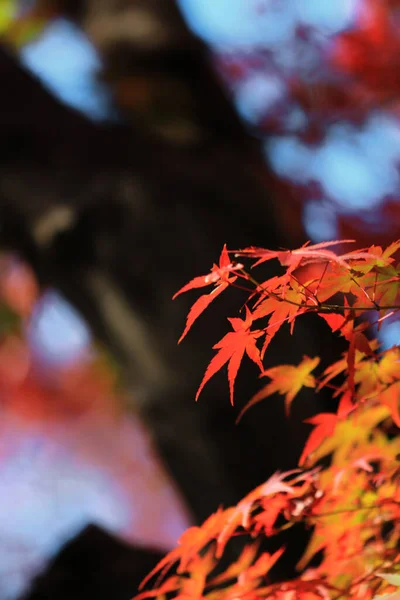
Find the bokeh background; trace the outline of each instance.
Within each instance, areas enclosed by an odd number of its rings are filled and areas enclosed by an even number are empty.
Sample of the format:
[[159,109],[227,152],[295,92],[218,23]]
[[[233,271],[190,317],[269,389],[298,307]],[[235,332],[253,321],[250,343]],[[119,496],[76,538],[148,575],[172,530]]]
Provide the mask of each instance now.
[[[389,243],[400,234],[400,138],[398,69],[400,52],[400,4],[393,0],[254,0],[44,1],[0,0],[1,63],[0,148],[1,261],[0,265],[0,597],[5,600],[27,595],[38,575],[44,573],[62,547],[92,523],[131,546],[162,552],[172,547],[184,530],[221,502],[235,499],[262,475],[262,456],[247,481],[242,471],[249,442],[251,429],[241,435],[241,448],[227,458],[237,430],[224,422],[227,413],[213,405],[202,413],[177,403],[177,397],[193,404],[193,381],[181,388],[179,368],[200,380],[206,353],[190,357],[190,348],[170,349],[184,323],[185,306],[170,308],[172,293],[203,268],[203,261],[226,241],[219,224],[225,222],[235,248],[245,243],[296,246],[308,240],[355,239],[360,246]],[[284,459],[274,440],[261,449],[277,455],[268,468],[286,468],[294,457]],[[383,345],[398,343],[400,324],[387,323],[380,334]],[[175,241],[184,229],[192,240],[195,263]],[[235,232],[244,230],[247,237],[236,241]]]

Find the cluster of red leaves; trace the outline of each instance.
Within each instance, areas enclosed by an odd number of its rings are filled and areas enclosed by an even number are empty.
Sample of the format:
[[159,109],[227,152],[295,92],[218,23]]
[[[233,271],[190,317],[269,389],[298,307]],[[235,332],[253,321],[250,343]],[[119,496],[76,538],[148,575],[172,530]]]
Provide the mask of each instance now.
[[[312,26],[298,23],[294,37],[290,42],[293,54],[298,58],[289,64],[282,65],[280,54],[266,44],[265,48],[227,50],[225,55],[218,49],[216,64],[228,86],[235,90],[239,84],[253,74],[263,75],[274,80],[280,79],[287,93],[271,105],[267,104],[254,124],[259,132],[268,134],[293,134],[290,115],[294,108],[301,108],[308,119],[296,133],[306,143],[318,143],[325,135],[330,125],[341,120],[359,123],[369,116],[372,110],[380,110],[384,107],[397,114],[399,109],[398,95],[399,84],[395,74],[399,67],[400,45],[399,0],[359,0],[353,22],[345,29],[329,36]],[[309,66],[300,57],[313,53],[313,74],[311,78]],[[270,2],[265,11],[271,10],[271,19],[275,16]]]
[[[346,136],[348,144],[357,146],[356,139],[362,131],[368,131],[376,117],[382,118],[396,130],[400,113],[398,72],[400,65],[400,53],[399,0],[359,0],[347,3],[353,16],[344,29],[330,33],[312,24],[305,26],[299,21],[285,49],[293,58],[283,64],[281,46],[268,45],[242,49],[238,43],[236,48],[223,51],[217,47],[216,64],[233,95],[238,94],[239,104],[241,86],[249,86],[253,77],[274,83],[278,80],[280,92],[274,101],[269,100],[252,112],[250,124],[252,130],[267,141],[267,155],[275,166],[275,157],[269,143],[271,136],[282,136],[294,146],[319,150],[329,145],[336,134]],[[322,173],[302,180],[301,173],[279,169],[274,173],[266,173],[269,191],[273,190],[272,196],[279,199],[278,211],[282,228],[294,243],[303,238],[306,206],[310,199],[321,200],[321,206],[333,217],[338,237],[355,237],[361,244],[370,245],[374,239],[385,245],[398,234],[398,225],[400,214],[398,189],[386,194],[383,190],[380,200],[369,210],[345,212],[326,184]],[[291,3],[264,2],[264,11],[275,18],[274,9]],[[297,122],[292,119],[295,114],[303,116]],[[258,19],[254,5],[254,20]],[[308,59],[312,56],[312,68]]]
[[400,40],[398,17],[399,0],[364,0],[362,6],[358,13],[358,22],[353,30],[342,33],[338,40],[333,53],[333,59],[336,66],[343,72],[350,74],[354,78],[358,85],[363,87],[364,93],[367,97],[374,98],[375,102],[390,101],[395,102],[399,92],[399,84],[393,74],[395,67],[399,63]]
[[399,0],[363,0],[359,4],[356,20],[352,27],[336,35],[329,49],[325,53],[325,77],[311,84],[295,77],[289,81],[290,92],[310,117],[313,124],[324,128],[336,119],[349,119],[356,122],[365,117],[372,109],[385,107],[398,112],[398,100],[399,84],[394,74],[399,66],[400,38],[398,16]]
[[[308,245],[292,251],[275,251],[252,247],[231,254],[224,247],[218,266],[214,266],[210,274],[195,278],[177,293],[197,288],[212,287],[193,306],[189,314],[184,336],[211,301],[228,288],[250,286],[244,318],[229,318],[232,329],[214,347],[216,352],[201,383],[197,396],[210,378],[226,365],[232,403],[234,396],[234,385],[241,362],[246,355],[260,367],[261,374],[270,380],[250,401],[245,410],[260,401],[277,393],[285,397],[286,410],[303,386],[320,389],[328,386],[339,400],[337,412],[319,414],[308,420],[314,427],[306,443],[296,471],[276,474],[245,497],[237,506],[217,511],[202,526],[189,529],[182,537],[178,547],[167,555],[143,583],[158,575],[152,589],[139,594],[138,599],[172,597],[176,598],[221,600],[270,598],[276,600],[304,600],[356,598],[362,600],[400,598],[400,506],[400,443],[392,428],[400,425],[400,345],[383,352],[366,331],[371,324],[365,317],[374,315],[373,325],[378,325],[400,311],[400,266],[393,257],[400,248],[400,240],[383,249],[377,246],[338,254],[330,248],[348,241]],[[298,318],[311,311],[324,319],[333,332],[343,336],[348,343],[348,349],[338,361],[315,375],[320,359],[304,356],[299,365],[281,365],[265,370],[262,365],[264,354],[277,331],[287,323],[292,331]],[[300,575],[294,580],[272,584],[268,572],[284,552],[283,548],[272,554],[259,551],[259,542],[295,525],[300,520],[313,531],[309,545],[297,566]],[[260,283],[242,263],[234,262],[239,257],[242,262],[250,261],[253,267],[270,260],[279,260],[283,273]],[[218,567],[227,545],[238,534],[246,539],[241,555],[222,572]],[[310,562],[319,553],[322,557],[319,566],[311,569]],[[328,455],[330,459],[328,468],[317,464]]]

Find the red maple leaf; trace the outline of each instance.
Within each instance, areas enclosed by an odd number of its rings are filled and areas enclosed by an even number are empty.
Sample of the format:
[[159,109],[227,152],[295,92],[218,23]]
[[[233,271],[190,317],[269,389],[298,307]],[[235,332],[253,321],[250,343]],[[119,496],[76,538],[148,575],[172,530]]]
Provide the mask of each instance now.
[[244,320],[240,318],[232,318],[228,319],[235,331],[226,334],[213,348],[219,351],[213,358],[208,366],[201,383],[196,394],[196,402],[206,383],[228,362],[228,377],[230,392],[230,401],[233,406],[234,385],[239,368],[245,352],[251,360],[258,365],[262,371],[263,367],[260,357],[260,350],[257,348],[256,341],[264,332],[260,330],[251,330],[250,328],[253,321],[252,314],[246,305],[246,317]]
[[262,532],[268,537],[272,536],[275,533],[274,526],[279,516],[288,505],[288,497],[284,494],[277,494],[276,496],[264,498],[261,504],[263,509],[261,512],[253,517],[254,530],[257,535]]
[[265,342],[262,351],[262,355],[263,357],[270,343],[283,324],[289,321],[294,322],[293,316],[296,316],[300,309],[298,307],[271,297],[266,300],[260,305],[255,313],[255,318],[261,318],[270,312],[271,316],[268,325],[265,330],[266,334]]
[[291,325],[290,332],[292,335],[294,327],[295,319],[306,311],[307,307],[302,307],[303,296],[297,291],[293,289],[288,289],[285,293],[284,297],[271,296],[260,302],[253,313],[253,320],[264,318],[270,315],[268,325],[264,329],[266,337],[261,353],[262,359],[270,343],[283,324],[287,322]]
[[298,469],[283,473],[275,473],[264,483],[259,486],[252,491],[235,506],[230,512],[226,512],[227,517],[226,522],[217,539],[217,546],[216,557],[218,558],[222,556],[225,546],[234,533],[236,529],[240,526],[246,529],[252,525],[251,516],[256,503],[267,497],[272,497],[280,493],[288,494],[290,495],[294,493],[294,489],[291,484],[294,482],[287,483],[283,480],[289,476],[298,472]]
[[206,275],[196,277],[182,287],[179,291],[174,294],[173,299],[183,293],[193,289],[214,285],[214,287],[210,293],[200,296],[192,306],[187,316],[185,328],[178,342],[179,343],[183,340],[195,321],[208,306],[217,297],[232,283],[238,278],[235,276],[230,276],[232,272],[242,269],[244,267],[239,263],[232,263],[225,244],[219,258],[219,265],[214,264],[210,272]]
[[310,454],[318,448],[322,441],[332,434],[336,426],[339,417],[335,414],[329,413],[321,413],[313,417],[305,420],[305,422],[316,425],[315,429],[311,433],[305,445],[299,461],[299,465],[302,466]]
[[289,274],[295,270],[302,264],[306,264],[316,261],[331,261],[335,263],[345,264],[345,260],[348,255],[339,256],[333,252],[325,249],[326,247],[341,244],[354,242],[354,240],[336,240],[309,245],[309,241],[299,249],[291,250],[272,251],[264,248],[250,247],[243,250],[237,253],[238,256],[248,256],[260,259],[252,266],[256,266],[264,262],[275,258],[278,259],[281,265],[289,267],[287,272]]
[[140,584],[139,589],[142,589],[146,584],[154,575],[158,574],[161,580],[165,574],[175,563],[180,563],[176,571],[180,574],[185,572],[189,564],[195,557],[200,555],[202,549],[212,540],[217,538],[226,521],[227,515],[231,513],[220,508],[215,512],[200,526],[192,526],[183,533],[179,539],[178,546],[171,551],[164,557],[159,562]]

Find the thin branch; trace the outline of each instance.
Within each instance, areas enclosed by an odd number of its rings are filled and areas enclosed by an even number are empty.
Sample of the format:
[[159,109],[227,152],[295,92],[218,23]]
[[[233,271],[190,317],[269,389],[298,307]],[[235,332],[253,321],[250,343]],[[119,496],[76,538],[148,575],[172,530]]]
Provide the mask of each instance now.
[[[342,305],[338,304],[322,303],[315,296],[315,299],[318,303],[318,305],[312,305],[305,303],[297,302],[286,298],[270,290],[264,289],[262,284],[244,270],[244,269],[239,271],[246,279],[255,285],[256,288],[254,292],[258,291],[264,295],[270,296],[279,301],[287,303],[298,307],[307,309],[307,312],[319,312],[326,313],[342,311],[358,311],[362,312],[371,311],[396,310],[400,310],[400,305],[384,305],[382,306],[373,301],[365,290],[360,286],[359,286],[374,306],[359,306],[355,307]],[[302,284],[305,289],[308,288]],[[296,278],[293,278],[299,283]]]

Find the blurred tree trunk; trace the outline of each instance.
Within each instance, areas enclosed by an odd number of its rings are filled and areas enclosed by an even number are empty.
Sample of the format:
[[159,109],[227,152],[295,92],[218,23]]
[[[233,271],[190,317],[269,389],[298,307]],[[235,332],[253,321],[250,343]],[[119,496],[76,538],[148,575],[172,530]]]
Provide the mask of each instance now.
[[[262,160],[256,143],[247,136],[216,79],[202,45],[193,38],[170,3],[153,1],[122,3],[99,1],[66,3],[64,9],[74,8],[74,14],[102,53],[105,63],[105,76],[112,87],[122,115],[121,125],[96,125],[52,98],[4,49],[0,54],[0,76],[4,84],[0,98],[0,200],[3,243],[18,251],[33,264],[43,286],[57,286],[80,311],[96,334],[120,359],[133,402],[150,426],[160,451],[198,521],[203,519],[220,505],[237,502],[241,495],[277,469],[294,467],[306,434],[298,419],[286,421],[279,398],[255,408],[237,428],[234,424],[235,413],[229,405],[227,384],[223,375],[211,382],[197,406],[193,397],[212,353],[211,347],[227,330],[226,316],[234,315],[244,297],[220,299],[199,322],[182,346],[176,346],[193,296],[172,302],[172,294],[195,275],[208,272],[225,242],[231,249],[253,244],[274,248],[288,243],[277,231],[277,220],[260,176]],[[277,341],[271,352],[273,364],[299,361],[303,352],[311,356],[321,352],[320,335],[308,321],[291,341]],[[130,38],[122,24],[134,19],[130,10],[153,14],[155,22],[169,31],[159,34],[162,44],[147,45]],[[242,406],[259,387],[256,370],[245,367],[237,389],[238,406]],[[304,404],[296,416],[307,417],[316,409],[312,393],[302,395]]]

